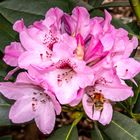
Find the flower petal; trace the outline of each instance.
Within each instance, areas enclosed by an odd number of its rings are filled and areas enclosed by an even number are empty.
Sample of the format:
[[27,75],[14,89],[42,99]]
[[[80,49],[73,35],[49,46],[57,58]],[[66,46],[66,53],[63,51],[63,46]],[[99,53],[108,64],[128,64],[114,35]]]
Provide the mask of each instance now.
[[124,85],[116,86],[111,86],[113,87],[105,85],[97,84],[95,87],[95,88],[97,91],[101,91],[101,95],[102,93],[106,99],[109,99],[113,101],[122,101],[126,99],[131,96],[133,96],[133,93],[132,88]]
[[23,19],[19,20],[18,20],[14,23],[13,28],[15,31],[19,32],[23,31],[23,30],[25,27]]
[[20,55],[24,52],[24,50],[21,45],[20,43],[16,42],[12,42],[10,45],[6,46],[4,53],[5,53],[3,60],[9,65],[12,66],[17,66],[18,64],[18,59]]
[[102,44],[104,48],[104,51],[110,51],[113,46],[114,42],[114,40],[112,36],[113,35],[108,33],[106,34],[102,37],[100,39]]
[[17,123],[22,123],[27,122],[33,119],[34,117],[34,113],[32,109],[31,98],[32,97],[26,96],[25,96],[21,98],[14,103],[14,106],[13,104],[10,110],[9,117],[12,121],[12,122]]
[[111,121],[113,112],[112,105],[110,103],[106,102],[105,101],[103,108],[103,112],[102,110],[101,115],[99,121],[99,122],[104,125],[109,124]]
[[135,76],[140,72],[140,62],[139,62],[132,58],[127,58],[129,59],[123,59],[120,61],[119,61],[115,64],[117,73],[118,76],[123,79],[131,79]]
[[77,96],[70,104],[71,106],[75,106],[79,104],[81,102],[84,92],[84,90],[82,89],[80,89],[77,94]]
[[[72,16],[71,16],[73,20],[75,23],[75,27],[74,31],[77,35],[79,33],[83,36],[84,40],[87,36],[90,30],[90,25],[89,27],[90,21],[90,16],[87,10],[83,7],[77,7],[75,8],[74,8],[72,12]],[[73,22],[70,23],[73,24]]]
[[29,96],[31,96],[33,92],[38,92],[38,88],[37,87],[30,84],[22,84],[18,83],[4,82],[0,82],[0,92],[6,97],[10,99],[12,99],[16,100],[24,96],[24,95]]
[[38,109],[36,111],[35,121],[37,125],[40,130],[41,131],[45,134],[50,134],[54,128],[55,122],[55,112],[53,104],[51,101],[49,101],[44,104],[40,104]]
[[18,61],[20,69],[21,68],[23,68],[28,69],[29,65],[37,65],[41,67],[47,67],[51,65],[52,63],[49,58],[47,58],[46,54],[42,52],[43,53],[41,53],[34,51],[27,51],[25,52],[20,56]]
[[56,7],[54,8],[50,8],[47,12],[45,16],[45,20],[43,22],[44,25],[50,26],[52,26],[50,27],[55,26],[55,28],[59,30],[61,25],[61,19],[63,15],[63,11],[60,9]]
[[61,104],[65,104],[69,103],[74,99],[75,99],[77,95],[77,91],[79,90],[79,87],[77,78],[74,78],[74,75],[72,79],[69,79],[68,83],[67,81],[66,83],[65,79],[61,79],[63,80],[59,82],[57,78],[59,74],[60,76],[63,72],[64,74],[66,70],[67,73],[67,70],[55,69],[57,70],[54,70],[48,73],[45,78],[50,86],[52,87],[52,89],[54,92],[57,98]]
[[55,109],[57,115],[59,115],[61,112],[61,107],[59,103],[56,99],[55,95],[52,95],[54,94],[46,90],[45,92],[47,93],[47,96],[48,94],[51,99]]

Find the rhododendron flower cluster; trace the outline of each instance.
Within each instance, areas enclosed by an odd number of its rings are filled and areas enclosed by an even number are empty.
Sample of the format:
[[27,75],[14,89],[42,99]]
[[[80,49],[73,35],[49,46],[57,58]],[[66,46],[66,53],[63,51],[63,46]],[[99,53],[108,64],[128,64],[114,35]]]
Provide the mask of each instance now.
[[83,108],[85,112],[90,119],[98,121],[104,125],[109,124],[112,118],[113,111],[112,104],[125,100],[133,95],[132,88],[127,85],[124,80],[130,80],[134,81],[133,79],[140,71],[140,63],[133,58],[130,58],[131,53],[138,45],[138,41],[136,37],[129,39],[127,31],[121,28],[117,29],[111,24],[112,16],[106,11],[104,11],[104,17],[97,17],[91,18],[87,10],[82,7],[77,7],[73,9],[71,16],[58,8],[52,8],[46,13],[45,18],[39,21],[35,21],[32,25],[26,27],[23,19],[16,21],[12,28],[19,33],[19,38],[20,42],[13,42],[5,48],[5,54],[3,60],[9,65],[15,67],[12,71],[9,72],[5,79],[9,79],[13,73],[20,69],[25,72],[20,72],[17,77],[15,82],[0,82],[0,92],[9,99],[14,99],[15,101],[10,110],[9,117],[13,123],[22,123],[30,121],[34,119],[39,129],[45,134],[51,133],[55,125],[56,115],[60,115],[63,105],[75,106],[82,102]]

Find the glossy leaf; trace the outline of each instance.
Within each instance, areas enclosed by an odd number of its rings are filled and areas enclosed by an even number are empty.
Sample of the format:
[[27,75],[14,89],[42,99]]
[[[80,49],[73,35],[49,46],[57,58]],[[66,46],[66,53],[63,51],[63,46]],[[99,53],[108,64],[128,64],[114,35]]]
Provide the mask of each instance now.
[[[25,19],[25,23],[27,24],[31,24],[33,21],[38,20],[39,20],[44,17],[44,13],[45,14],[47,10],[53,7],[58,7],[62,9],[67,12],[71,12],[69,10],[69,6],[67,1],[61,0],[29,0],[20,0],[20,3],[19,0],[7,0],[0,3],[0,13],[7,19],[12,23],[13,23],[17,20],[22,18]],[[28,1],[28,5],[27,3]]]
[[69,5],[70,11],[70,13],[72,9],[76,6],[82,6],[86,8],[88,10],[94,9],[93,8],[93,6],[82,0],[66,0],[69,1]]
[[110,140],[109,137],[105,136],[105,134],[98,128],[97,123],[95,123],[94,128],[95,129],[91,131],[91,136],[92,140]]
[[2,51],[2,53],[5,46],[6,45],[8,45],[11,41],[15,41],[17,33],[12,30],[12,24],[7,20],[0,14],[0,51]]
[[134,21],[127,24],[127,26],[129,26],[133,31],[136,35],[140,35],[140,28],[137,23],[138,22]]
[[125,140],[123,139],[130,140],[140,140],[140,125],[130,118],[118,112],[114,112],[114,115],[111,123],[107,126],[102,129],[104,133],[112,139],[115,140]]
[[8,67],[3,61],[4,60],[0,60],[0,81],[3,81],[5,76],[6,76],[7,73],[6,70]]
[[7,104],[1,104],[0,107],[0,126],[10,125],[10,121],[8,117],[9,116],[9,112],[10,106]]
[[101,5],[104,0],[89,0],[89,5],[90,3],[93,7],[97,7]]
[[113,18],[112,20],[112,24],[117,28],[124,28],[125,29],[130,33],[134,34],[133,29],[130,28],[132,27],[130,27],[126,24],[123,23],[122,20]]
[[[48,10],[53,7],[58,7],[65,11],[66,12],[70,13],[72,9],[76,6],[83,6],[87,8],[88,10],[92,9],[92,6],[91,6],[87,3],[82,0],[66,0],[68,1],[60,0],[28,0],[28,5],[26,0],[20,0],[20,3],[19,0],[7,0],[0,3],[0,13],[7,19],[12,23],[13,23],[17,20],[22,18],[24,19],[26,24],[30,25],[33,21],[42,19],[47,11]],[[16,7],[15,5],[16,3]]]
[[9,114],[10,104],[8,104],[6,99],[0,94],[0,126],[10,125],[10,121],[8,115],[9,117]]
[[[52,133],[53,134],[46,139],[48,140],[65,140],[68,132],[71,126],[64,126],[60,128]],[[69,140],[78,140],[78,134],[77,129],[75,126],[72,130],[71,134],[69,138]]]
[[126,1],[127,2],[121,1],[123,2],[119,1],[114,1],[112,2],[103,4],[100,6],[96,8],[104,8],[117,7],[123,7],[130,6],[130,3]]

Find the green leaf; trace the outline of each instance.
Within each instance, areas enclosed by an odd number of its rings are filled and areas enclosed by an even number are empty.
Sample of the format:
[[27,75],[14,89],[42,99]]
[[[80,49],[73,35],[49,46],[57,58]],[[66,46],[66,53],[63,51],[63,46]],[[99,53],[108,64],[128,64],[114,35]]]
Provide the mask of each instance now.
[[[133,111],[134,113],[140,113],[140,94],[138,95],[136,103],[134,105]],[[140,92],[139,92],[140,93]]]
[[45,14],[50,8],[54,7],[58,7],[65,11],[66,12],[71,13],[71,10],[76,6],[83,6],[87,8],[89,10],[91,10],[93,7],[87,3],[82,0],[47,0],[19,0],[6,0],[0,3],[0,13],[7,19],[12,23],[13,23],[17,20],[22,18],[24,19],[26,24],[28,25],[32,23],[33,21],[42,19],[43,17],[44,19]]
[[96,122],[94,123],[95,125],[94,126],[94,130],[91,131],[91,136],[92,140],[108,140],[110,139],[106,136],[105,135],[102,131],[101,133],[101,131],[98,127]]
[[[53,132],[53,134],[48,137],[47,140],[65,140],[68,132],[71,127],[72,126],[64,126],[62,127],[57,130]],[[69,140],[78,140],[78,134],[77,129],[75,126],[72,130],[71,134],[69,138]]]
[[0,60],[0,81],[4,81],[4,77],[5,77],[7,73],[6,69],[7,71],[8,65],[5,64],[3,60]]
[[44,17],[45,14],[47,10],[53,7],[58,7],[62,9],[66,12],[70,12],[69,7],[69,3],[68,1],[60,0],[27,0],[29,1],[25,0],[6,0],[0,3],[0,13],[7,19],[12,23],[13,23],[17,20],[22,18],[24,19],[26,24],[31,24],[33,21],[38,20],[39,20]]
[[115,140],[125,140],[123,139],[130,140],[140,140],[140,125],[130,118],[118,112],[114,112],[113,118],[111,123],[107,126],[102,128],[103,132],[112,139]]
[[117,28],[122,28],[126,29],[129,33],[134,33],[132,29],[130,28],[132,27],[130,27],[126,24],[123,23],[122,20],[113,18],[112,20],[112,24]]
[[4,47],[10,43],[11,41],[15,41],[17,33],[12,30],[12,24],[7,20],[0,14],[0,51],[4,52],[3,51]]
[[10,103],[9,105],[7,102],[7,100],[6,102],[0,93],[0,126],[10,125],[11,124],[9,118]]
[[72,9],[77,6],[82,6],[86,8],[88,10],[94,9],[93,8],[93,6],[92,6],[86,2],[85,2],[82,0],[69,0],[70,13]]
[[93,7],[97,7],[101,5],[104,0],[89,0],[89,5],[90,3]]
[[119,1],[113,1],[115,2],[111,2],[103,4],[100,6],[95,8],[104,8],[117,7],[123,7],[130,6],[130,3],[126,1],[126,2],[121,1],[123,2],[120,1],[118,2]]
[[4,137],[0,137],[0,140],[12,140],[12,136],[2,136]]
[[134,21],[127,24],[127,26],[128,26],[133,30],[134,34],[139,35],[140,35],[140,28],[137,23],[138,22]]

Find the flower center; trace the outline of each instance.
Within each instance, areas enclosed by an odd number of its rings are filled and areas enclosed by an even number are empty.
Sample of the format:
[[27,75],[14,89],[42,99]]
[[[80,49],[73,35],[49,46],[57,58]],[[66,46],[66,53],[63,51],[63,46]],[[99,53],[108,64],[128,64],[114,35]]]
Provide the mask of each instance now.
[[51,59],[52,55],[52,53],[47,51],[45,52],[47,53],[42,54],[44,53],[40,53],[40,56],[41,60],[45,62],[46,61]]
[[43,44],[45,44],[51,51],[53,47],[53,46],[57,41],[58,43],[58,39],[59,40],[57,36],[53,35],[52,31],[50,29],[49,32],[44,35]]
[[74,68],[76,68],[76,64],[72,64],[70,60],[69,59],[67,60],[60,60],[57,65],[58,66],[56,66],[59,71],[58,75],[57,76],[57,82],[59,86],[62,86],[63,82],[67,83],[70,82],[71,78],[72,79],[76,72],[75,73]]
[[32,110],[34,111],[38,110],[37,109],[38,104],[41,104],[39,103],[44,104],[51,99],[50,98],[46,93],[45,95],[45,93],[40,91],[41,92],[33,92],[32,103]]
[[93,105],[96,110],[102,110],[103,109],[103,105],[105,100],[102,94],[98,93],[94,93],[93,95],[88,98],[87,102]]
[[105,101],[105,99],[103,95],[102,96],[101,92],[96,92],[94,88],[95,87],[90,86],[92,87],[87,87],[86,90],[86,92],[89,97],[87,100],[87,103],[91,106],[93,106],[93,109],[98,110],[102,110],[103,109],[103,105]]

